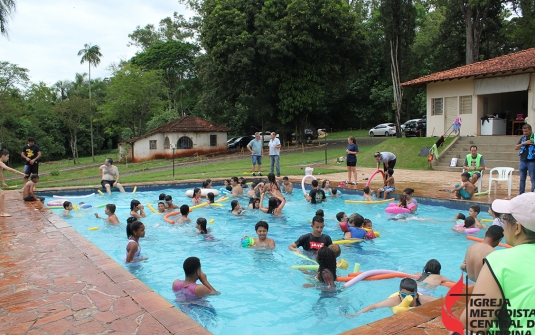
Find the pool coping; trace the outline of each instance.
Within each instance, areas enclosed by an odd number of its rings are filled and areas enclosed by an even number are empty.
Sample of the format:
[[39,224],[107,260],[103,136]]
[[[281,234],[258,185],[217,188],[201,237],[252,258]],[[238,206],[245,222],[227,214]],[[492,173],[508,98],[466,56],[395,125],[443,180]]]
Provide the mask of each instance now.
[[[176,330],[176,324],[169,320],[175,318],[187,318],[186,324],[189,325],[188,334],[210,334],[210,332],[183,313],[175,306],[171,305],[167,300],[149,288],[129,272],[81,235],[74,230],[71,226],[41,204],[35,204],[40,211],[50,212],[43,215],[62,232],[68,232],[64,236],[68,238],[73,237],[76,242],[84,240],[84,247],[91,249],[93,253],[88,258],[97,261],[96,265],[101,271],[112,279],[117,278],[130,278],[126,281],[136,282],[135,287],[144,286],[143,297],[138,303],[139,296],[132,296],[125,290],[133,300],[143,308],[148,302],[142,299],[149,296],[151,300],[158,301],[163,306],[169,303],[164,315],[151,315],[172,333]],[[431,303],[416,308],[404,313],[390,316],[342,333],[346,335],[379,334],[391,335],[426,334],[434,335],[441,334],[449,334],[441,322],[441,309],[443,298],[439,298]],[[443,206],[451,209],[466,210],[473,205],[489,205],[483,202],[463,201],[451,199],[445,199],[414,196],[419,204],[437,206]],[[130,184],[123,184],[127,188],[137,188],[145,191],[172,187],[178,185],[196,185],[203,180],[187,180],[189,181],[159,182],[153,182]],[[91,192],[95,193],[103,188],[97,186],[89,187],[68,187],[39,189],[39,193],[49,194],[58,193],[70,194],[74,193]],[[459,316],[466,300],[463,298],[453,306],[454,315]],[[348,187],[343,189],[344,194],[363,195],[362,191]],[[290,179],[295,186],[299,187],[300,181],[296,179]],[[125,282],[115,282],[122,288]],[[398,198],[400,194],[393,194],[393,198]],[[221,178],[213,181],[218,182],[225,179]],[[191,322],[196,325],[191,327]],[[115,263],[111,267],[110,262]],[[167,315],[172,313],[174,317]]]
[[[16,205],[18,211],[13,211],[13,205],[6,208],[13,214],[12,218],[1,218],[0,227],[3,232],[0,259],[0,327],[2,334],[20,333],[45,331],[49,333],[104,333],[110,331],[129,333],[212,334],[203,327],[146,285],[79,233],[69,224],[39,202],[23,202],[14,199],[19,192],[6,192],[6,196],[10,201],[5,204]],[[46,265],[42,273],[39,266],[29,269],[22,265],[16,266],[23,258],[25,263],[31,256],[27,247],[22,250],[8,249],[13,245],[19,245],[20,240],[29,230],[33,240],[42,241],[42,245],[53,244],[53,248],[46,247],[37,249],[37,255],[32,261],[39,262],[39,257],[45,257]],[[56,266],[67,270],[57,270]]]

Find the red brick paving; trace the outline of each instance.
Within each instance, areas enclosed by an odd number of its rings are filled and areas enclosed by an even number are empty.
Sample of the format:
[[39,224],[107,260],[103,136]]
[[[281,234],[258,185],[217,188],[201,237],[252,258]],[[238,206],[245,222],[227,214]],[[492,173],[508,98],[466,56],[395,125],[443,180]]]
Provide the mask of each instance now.
[[162,297],[157,294],[79,234],[71,227],[38,203],[32,204],[22,202],[20,191],[6,191],[6,210],[14,216],[0,219],[0,334],[27,334],[31,335],[60,334],[100,334],[104,333],[125,334],[211,334]]

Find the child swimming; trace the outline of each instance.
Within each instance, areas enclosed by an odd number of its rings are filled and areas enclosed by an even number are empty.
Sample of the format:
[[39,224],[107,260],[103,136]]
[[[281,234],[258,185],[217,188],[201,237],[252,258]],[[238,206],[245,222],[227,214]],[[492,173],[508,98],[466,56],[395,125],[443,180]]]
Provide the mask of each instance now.
[[213,236],[208,233],[207,225],[207,221],[206,219],[201,217],[202,218],[198,218],[196,222],[196,228],[198,229],[197,234],[203,235],[205,239],[213,240]]
[[73,210],[73,206],[71,202],[69,201],[64,201],[63,205],[64,209],[64,211],[62,213],[63,216],[70,216],[70,211]]
[[[285,198],[278,195],[272,194],[268,201],[268,208],[264,208],[263,205],[264,196],[267,192],[266,193],[262,193],[260,199],[260,205],[259,209],[263,212],[269,214],[281,215],[282,214],[282,210],[284,207],[286,203],[286,199]],[[280,192],[277,193],[280,194]]]
[[144,211],[144,207],[138,200],[134,199],[131,201],[130,210],[131,208],[130,216],[138,218],[145,218],[146,216],[145,212]]
[[166,210],[165,203],[161,201],[159,202],[158,203],[158,212],[161,213],[165,213]]
[[192,219],[188,218],[189,210],[190,210],[188,205],[184,204],[180,207],[180,210],[181,216],[180,216],[176,219],[176,223],[184,223],[191,222],[191,220]]
[[330,246],[322,246],[318,251],[316,255],[316,259],[319,265],[318,272],[315,278],[320,282],[324,283],[327,286],[324,289],[331,291],[336,290],[335,280],[336,282],[336,257],[334,252],[330,248]]
[[373,197],[372,196],[374,193],[374,191],[372,190],[367,186],[363,188],[363,194],[364,200],[369,201],[373,201]]
[[262,249],[271,249],[275,248],[275,242],[272,238],[267,238],[269,227],[268,223],[264,221],[258,221],[255,226],[255,230],[257,235],[258,235],[258,238],[254,238],[254,245],[251,245],[250,247]]
[[232,200],[231,203],[231,208],[230,212],[233,214],[238,216],[243,215],[243,214],[246,210],[242,208],[238,201],[239,200]]
[[108,217],[107,218],[103,218],[98,215],[98,213],[94,213],[95,217],[101,219],[105,220],[107,223],[114,224],[119,224],[119,220],[115,214],[116,206],[115,204],[107,204],[105,207],[105,213]]
[[386,199],[389,193],[393,193],[395,190],[395,181],[393,176],[394,172],[393,168],[388,168],[387,173],[385,177],[384,187],[379,189],[378,191],[383,193],[383,198]]
[[199,188],[195,188],[193,192],[192,203],[197,204],[201,203],[203,201],[202,198],[201,193],[201,189]]
[[423,271],[416,280],[418,285],[418,291],[422,293],[428,295],[438,286],[443,282],[453,282],[453,281],[441,275],[440,274],[441,268],[441,264],[435,259],[430,259],[426,264],[423,269]]
[[129,239],[128,243],[126,247],[126,254],[125,258],[127,263],[136,262],[142,261],[148,259],[141,256],[141,248],[139,244],[139,239],[145,237],[145,227],[143,223],[139,221],[133,221],[128,223],[126,229],[127,236]]
[[[188,257],[183,264],[183,268],[185,275],[185,280],[178,279],[173,282],[172,289],[178,301],[182,301],[195,300],[207,295],[217,295],[221,293],[217,292],[208,281],[206,275],[202,270],[199,258],[195,257]],[[197,280],[200,280],[201,284],[196,284]]]
[[322,233],[325,226],[324,222],[324,218],[320,216],[315,216],[312,220],[312,233],[305,234],[301,236],[294,242],[287,247],[292,251],[297,252],[301,252],[299,248],[301,247],[306,251],[310,251],[316,253],[320,248],[324,246],[328,246],[332,244],[332,240],[330,236]]

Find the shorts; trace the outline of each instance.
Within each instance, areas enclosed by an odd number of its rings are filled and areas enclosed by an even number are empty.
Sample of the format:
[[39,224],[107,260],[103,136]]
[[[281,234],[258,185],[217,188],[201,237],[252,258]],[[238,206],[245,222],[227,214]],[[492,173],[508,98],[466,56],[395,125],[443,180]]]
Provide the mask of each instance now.
[[38,175],[38,163],[36,162],[33,163],[35,164],[29,165],[30,164],[24,165],[24,173],[26,177],[28,177],[32,174],[34,174]]
[[346,165],[349,167],[355,167],[357,163],[356,161],[352,162],[346,161]]
[[116,182],[113,180],[102,180],[101,182],[101,186],[104,188],[106,188],[107,183],[109,186],[110,184],[110,188],[114,186],[112,185]]
[[479,172],[475,172],[471,175],[474,176],[472,175],[477,175],[478,179],[482,178],[481,177],[481,173]]
[[259,165],[263,164],[262,163],[262,156],[257,155],[253,155],[251,156],[252,158],[252,165],[258,164]]
[[43,197],[39,197],[35,198],[32,196],[28,196],[22,199],[25,201],[36,201],[38,200],[44,203],[45,198]]
[[388,192],[390,193],[395,191],[395,187],[393,186],[387,186],[385,187],[384,187],[380,189],[379,190],[379,191],[384,192]]
[[396,163],[396,159],[395,159],[388,161],[388,167],[387,169],[384,163],[383,162],[383,167],[385,172],[390,168],[394,169]]
[[[462,198],[466,200],[467,200],[471,199],[471,195],[464,189],[462,189],[458,191],[458,193],[461,197]],[[456,188],[460,186],[460,184],[456,184]]]

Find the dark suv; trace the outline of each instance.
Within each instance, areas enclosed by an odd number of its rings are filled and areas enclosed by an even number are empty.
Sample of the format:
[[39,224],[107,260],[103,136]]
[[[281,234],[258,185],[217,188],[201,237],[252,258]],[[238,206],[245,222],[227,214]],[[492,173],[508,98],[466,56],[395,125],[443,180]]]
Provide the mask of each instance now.
[[407,137],[411,136],[420,137],[426,137],[426,119],[422,119],[418,121],[413,121],[406,123],[404,128],[405,136]]
[[[305,135],[305,139],[308,141],[313,140],[318,138],[318,134],[316,133],[314,133],[314,131],[310,129],[305,129],[304,131]],[[294,133],[292,133],[292,139],[295,140],[296,138],[296,134]]]

